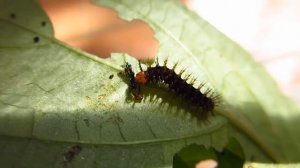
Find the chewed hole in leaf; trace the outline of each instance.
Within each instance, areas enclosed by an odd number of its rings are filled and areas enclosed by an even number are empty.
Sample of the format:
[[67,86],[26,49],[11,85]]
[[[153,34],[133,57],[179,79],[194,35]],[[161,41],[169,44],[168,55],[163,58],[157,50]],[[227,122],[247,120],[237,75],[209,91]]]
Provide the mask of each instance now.
[[[55,31],[55,35],[59,40],[63,41],[72,46],[77,47],[85,51],[100,57],[110,57],[111,53],[126,53],[139,59],[152,59],[156,56],[158,49],[158,43],[152,34],[154,34],[150,27],[144,22],[140,20],[127,21],[120,19],[117,13],[111,9],[106,8],[92,4],[88,1],[79,2],[69,1],[65,1],[52,3],[51,1],[42,1],[41,3],[51,20]],[[47,22],[42,22],[41,25],[45,26]],[[68,10],[60,10],[65,7]]]

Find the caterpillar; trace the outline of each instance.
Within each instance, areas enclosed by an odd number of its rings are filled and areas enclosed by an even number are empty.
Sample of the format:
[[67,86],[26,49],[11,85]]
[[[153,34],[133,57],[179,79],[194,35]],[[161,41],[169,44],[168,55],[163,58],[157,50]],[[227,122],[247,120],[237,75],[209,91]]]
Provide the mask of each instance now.
[[203,94],[200,89],[204,87],[204,83],[200,84],[199,87],[195,88],[194,85],[196,78],[191,78],[190,83],[186,82],[190,79],[191,74],[185,79],[181,76],[186,71],[182,69],[178,75],[175,71],[175,69],[178,64],[177,62],[172,68],[167,68],[167,60],[164,61],[164,65],[159,65],[158,59],[154,67],[148,66],[144,71],[139,60],[139,65],[140,71],[135,75],[130,64],[126,62],[124,67],[125,74],[129,81],[129,85],[130,91],[133,96],[135,100],[140,101],[143,99],[143,95],[141,93],[141,87],[150,83],[159,86],[163,86],[167,88],[172,92],[173,92],[189,102],[190,103],[195,106],[201,108],[201,111],[196,113],[197,118],[207,118],[209,114],[213,112],[218,102],[219,97],[211,89],[207,89]]

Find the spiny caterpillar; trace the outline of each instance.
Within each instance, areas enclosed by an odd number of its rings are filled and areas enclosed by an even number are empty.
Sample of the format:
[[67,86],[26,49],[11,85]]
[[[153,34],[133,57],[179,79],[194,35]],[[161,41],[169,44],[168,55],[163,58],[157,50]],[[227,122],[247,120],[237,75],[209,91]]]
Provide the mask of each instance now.
[[164,86],[173,92],[189,102],[193,105],[197,107],[202,109],[199,113],[199,111],[195,114],[197,118],[206,119],[210,113],[212,113],[218,101],[218,96],[209,89],[202,93],[201,89],[204,85],[202,82],[197,89],[193,86],[196,80],[195,78],[192,78],[190,82],[186,82],[190,79],[190,75],[185,79],[182,77],[185,70],[181,70],[179,74],[175,73],[175,69],[178,64],[177,62],[171,69],[167,67],[167,60],[165,60],[163,66],[159,65],[158,59],[154,67],[148,66],[146,70],[143,70],[140,61],[139,63],[139,67],[141,71],[135,75],[130,64],[126,62],[124,70],[125,74],[129,81],[129,86],[131,93],[137,101],[141,101],[143,99],[143,95],[141,93],[141,86],[145,85],[149,83],[153,84],[157,86]]

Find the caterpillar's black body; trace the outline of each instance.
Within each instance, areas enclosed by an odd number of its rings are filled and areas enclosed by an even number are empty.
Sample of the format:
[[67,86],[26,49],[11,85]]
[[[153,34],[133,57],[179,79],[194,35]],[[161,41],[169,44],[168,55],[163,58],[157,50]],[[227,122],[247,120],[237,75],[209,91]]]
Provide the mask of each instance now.
[[149,81],[150,82],[155,84],[158,83],[162,83],[166,85],[169,89],[170,90],[181,96],[185,99],[190,101],[193,105],[200,106],[203,110],[204,111],[211,111],[215,108],[215,104],[212,98],[207,97],[207,93],[201,93],[200,88],[198,89],[194,87],[185,80],[183,79],[171,69],[168,68],[164,66],[156,66],[154,67],[148,67],[146,71],[144,72],[146,77]]
[[142,69],[141,64],[139,64],[141,71],[134,76],[134,73],[131,68],[130,64],[126,63],[125,68],[125,73],[130,82],[130,89],[132,94],[134,95],[135,99],[141,100],[142,98],[140,91],[141,86],[150,83],[159,86],[163,85],[171,91],[188,101],[193,105],[193,107],[199,108],[203,109],[201,111],[197,110],[195,114],[198,118],[205,119],[214,109],[216,105],[217,95],[216,97],[213,93],[209,94],[212,90],[208,90],[203,93],[200,90],[204,84],[202,84],[196,89],[193,85],[196,79],[192,79],[190,83],[187,82],[188,78],[183,80],[182,75],[184,70],[177,74],[174,70],[177,64],[171,69],[166,66],[166,60],[164,66],[160,66],[158,63],[153,67],[149,67],[145,70]]

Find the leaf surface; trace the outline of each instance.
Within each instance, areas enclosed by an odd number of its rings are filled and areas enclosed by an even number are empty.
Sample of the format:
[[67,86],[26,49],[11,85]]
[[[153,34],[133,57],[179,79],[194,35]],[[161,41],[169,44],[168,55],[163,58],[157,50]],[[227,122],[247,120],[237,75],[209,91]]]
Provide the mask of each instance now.
[[[150,1],[146,0],[137,2],[128,0],[120,1],[98,0],[102,3],[118,11],[121,17],[128,20],[137,19],[141,19],[151,26],[155,32],[155,36],[160,43],[160,50],[157,57],[169,56],[174,60],[179,60],[183,67],[187,67],[200,79],[208,82],[216,90],[222,95],[224,104],[219,111],[219,114],[223,115],[236,130],[231,133],[235,136],[239,138],[247,151],[247,147],[251,140],[273,161],[299,161],[299,147],[298,142],[300,134],[295,125],[299,120],[299,109],[297,105],[292,102],[282,94],[273,80],[261,65],[254,61],[250,55],[236,44],[215,29],[205,21],[179,4],[171,0],[162,3],[154,0]],[[240,133],[248,138],[242,140]],[[142,5],[148,3],[151,5]]]
[[[299,147],[295,143],[298,137],[295,128],[288,125],[296,123],[298,108],[283,96],[263,68],[258,64],[243,50],[216,30],[206,22],[174,1],[99,1],[103,5],[114,7],[124,19],[139,18],[151,25],[160,44],[159,59],[170,58],[170,64],[180,61],[179,68],[186,68],[201,81],[207,81],[207,88],[213,88],[222,95],[224,102],[215,117],[211,118],[209,124],[201,124],[184,110],[179,110],[170,104],[180,104],[180,100],[173,100],[175,96],[163,90],[158,98],[156,89],[150,90],[154,96],[146,97],[142,103],[134,103],[127,100],[131,98],[127,91],[128,86],[123,75],[117,75],[123,70],[124,58],[138,70],[137,61],[121,54],[115,54],[112,59],[102,59],[66,45],[54,38],[50,21],[37,4],[31,1],[21,1],[17,3],[7,0],[1,0],[0,5],[3,9],[0,13],[0,117],[0,159],[5,167],[61,167],[65,165],[73,167],[95,167],[104,165],[108,167],[149,167],[170,166],[173,155],[183,147],[193,143],[202,144],[220,149],[226,145],[227,139],[231,136],[237,137],[245,148],[247,156],[259,160],[294,161]],[[82,148],[72,159],[66,159],[68,155],[77,144]],[[282,143],[287,136],[291,143]],[[114,75],[114,79],[109,79],[109,75]]]

